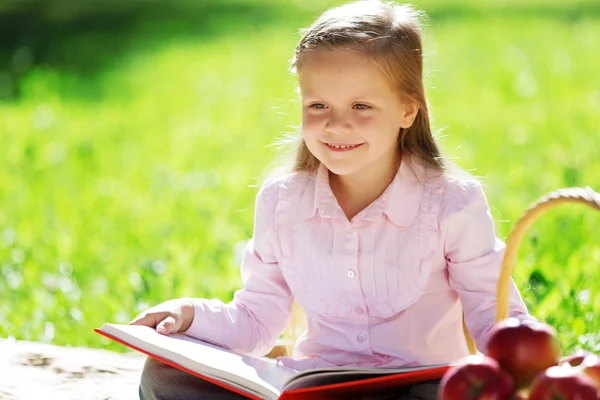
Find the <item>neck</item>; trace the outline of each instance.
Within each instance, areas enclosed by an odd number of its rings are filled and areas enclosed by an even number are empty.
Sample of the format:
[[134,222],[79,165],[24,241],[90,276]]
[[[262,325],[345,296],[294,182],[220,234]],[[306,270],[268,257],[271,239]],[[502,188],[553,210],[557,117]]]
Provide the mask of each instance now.
[[381,196],[394,179],[398,169],[399,162],[395,162],[388,168],[372,168],[362,171],[358,174],[340,176],[329,172],[330,187],[345,215],[350,220],[362,210]]

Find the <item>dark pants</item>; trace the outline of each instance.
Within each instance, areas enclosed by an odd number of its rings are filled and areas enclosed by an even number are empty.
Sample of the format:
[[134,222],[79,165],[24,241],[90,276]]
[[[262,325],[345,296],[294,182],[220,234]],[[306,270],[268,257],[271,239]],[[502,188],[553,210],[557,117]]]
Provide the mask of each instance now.
[[[148,358],[143,369],[139,391],[140,399],[147,400],[239,400],[247,398],[238,394],[179,370],[152,358]],[[383,395],[369,396],[364,396],[359,399],[368,400],[435,400],[437,395],[438,381],[414,385],[399,393],[387,393]]]

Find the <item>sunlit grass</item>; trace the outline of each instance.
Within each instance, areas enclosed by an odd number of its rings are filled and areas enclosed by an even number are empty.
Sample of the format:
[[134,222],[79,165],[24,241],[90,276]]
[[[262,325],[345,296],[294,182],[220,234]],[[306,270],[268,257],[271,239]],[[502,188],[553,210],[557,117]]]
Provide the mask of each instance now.
[[[105,322],[126,322],[149,305],[177,296],[202,296],[229,299],[240,284],[237,267],[240,245],[251,235],[255,187],[275,153],[266,145],[298,123],[293,77],[286,72],[299,26],[282,23],[251,32],[234,32],[214,38],[184,38],[116,60],[92,78],[57,69],[37,68],[24,79],[21,101],[0,104],[0,267],[0,335],[62,344],[100,346],[121,350],[90,331]],[[550,18],[490,17],[484,20],[453,18],[433,22],[427,36],[429,92],[435,128],[443,128],[444,147],[460,165],[483,178],[501,237],[505,237],[521,212],[536,198],[559,187],[588,185],[600,190],[600,166],[598,162],[600,90],[599,56],[594,43],[600,32],[597,18],[572,21]],[[522,248],[514,276],[534,314],[558,327],[565,348],[599,349],[600,313],[600,214],[571,205],[549,213],[536,223]]]

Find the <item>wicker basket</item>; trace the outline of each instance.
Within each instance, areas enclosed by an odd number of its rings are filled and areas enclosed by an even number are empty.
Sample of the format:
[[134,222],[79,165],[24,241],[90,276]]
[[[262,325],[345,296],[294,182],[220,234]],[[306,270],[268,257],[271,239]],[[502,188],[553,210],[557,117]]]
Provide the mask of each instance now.
[[[589,187],[584,188],[567,188],[554,191],[543,197],[531,205],[523,214],[515,224],[507,239],[506,249],[497,286],[497,303],[496,322],[507,318],[509,314],[509,303],[510,281],[513,266],[516,259],[517,253],[523,238],[536,219],[549,210],[562,204],[573,203],[577,203],[586,205],[600,211],[600,194],[596,192]],[[476,353],[475,343],[463,323],[463,327],[469,350],[472,354]]]
[[[519,219],[508,236],[505,253],[497,286],[497,303],[496,322],[507,318],[509,310],[509,296],[512,271],[519,247],[523,238],[536,219],[549,210],[562,204],[571,203],[578,203],[586,205],[600,211],[600,194],[588,187],[586,188],[566,188],[552,192],[541,198],[530,206]],[[279,340],[267,357],[275,357],[290,354],[293,343],[298,333],[298,326],[302,325],[297,321],[292,321],[288,338]],[[469,351],[472,355],[477,353],[475,342],[469,333],[463,319],[463,329]],[[293,314],[297,316],[299,314],[296,310]]]

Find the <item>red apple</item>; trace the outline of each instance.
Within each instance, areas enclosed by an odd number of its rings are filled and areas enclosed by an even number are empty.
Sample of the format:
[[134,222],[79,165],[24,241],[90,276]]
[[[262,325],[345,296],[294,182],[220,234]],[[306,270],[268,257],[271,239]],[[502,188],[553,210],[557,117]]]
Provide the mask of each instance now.
[[488,357],[481,355],[473,355],[465,358],[458,364],[449,369],[444,375],[440,383],[438,395],[438,400],[510,400],[514,393],[514,382],[510,375],[500,369],[500,365],[494,360]]
[[551,367],[546,370],[535,379],[531,386],[528,399],[531,400],[598,400],[598,391],[591,380],[581,373],[580,368],[575,368],[565,363],[565,365]]
[[599,356],[593,354],[586,357],[581,364],[582,369],[583,373],[587,375],[595,384],[596,388],[600,391],[600,356]]
[[488,356],[498,361],[501,367],[514,378],[517,389],[526,388],[536,376],[547,368],[557,365],[562,355],[560,344],[555,329],[549,325],[541,322],[525,322],[515,318],[508,318],[497,323],[491,330],[488,337],[487,352]]
[[573,353],[569,355],[564,357],[560,360],[559,364],[562,364],[567,363],[573,366],[577,366],[579,365],[583,362],[584,358],[590,355],[594,355],[594,354],[585,350],[580,349]]

